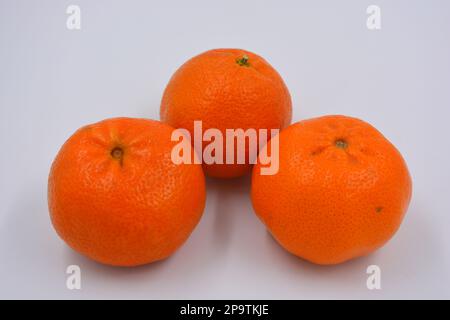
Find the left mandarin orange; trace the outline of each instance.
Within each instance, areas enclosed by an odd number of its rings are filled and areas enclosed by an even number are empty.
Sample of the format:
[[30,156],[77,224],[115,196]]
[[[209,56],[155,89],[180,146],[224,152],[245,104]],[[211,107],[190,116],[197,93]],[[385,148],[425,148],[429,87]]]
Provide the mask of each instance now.
[[171,157],[172,147],[180,142],[171,142],[172,127],[157,121],[140,119],[116,118],[107,120],[81,128],[67,140],[59,152],[52,166],[49,178],[48,191],[49,210],[52,222],[59,236],[76,251],[101,263],[116,266],[137,266],[163,259],[169,256],[185,242],[201,218],[206,199],[205,180],[201,165],[193,164],[173,164]]

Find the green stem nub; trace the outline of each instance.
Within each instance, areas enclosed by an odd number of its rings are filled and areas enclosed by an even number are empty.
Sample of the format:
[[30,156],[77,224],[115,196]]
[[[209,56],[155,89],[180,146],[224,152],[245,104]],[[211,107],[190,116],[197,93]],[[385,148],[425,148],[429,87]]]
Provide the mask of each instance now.
[[249,67],[250,65],[248,61],[249,61],[249,57],[247,55],[243,55],[241,58],[236,59],[236,63],[241,66],[244,66]]

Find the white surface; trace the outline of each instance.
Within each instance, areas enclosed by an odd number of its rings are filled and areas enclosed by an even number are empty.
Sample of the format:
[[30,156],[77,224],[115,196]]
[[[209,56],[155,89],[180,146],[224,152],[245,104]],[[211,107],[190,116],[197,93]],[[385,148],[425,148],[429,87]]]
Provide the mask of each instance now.
[[[450,175],[449,130],[450,86],[450,1],[355,0],[351,1],[193,1],[42,0],[38,1],[0,0],[0,197],[0,298],[276,298],[450,298]],[[255,216],[249,203],[249,178],[226,182],[208,180],[208,197],[203,219],[186,244],[172,257],[166,261],[135,269],[115,269],[91,262],[68,249],[53,231],[48,217],[46,191],[49,167],[61,144],[80,126],[113,116],[124,116],[158,118],[160,98],[165,85],[176,68],[193,55],[216,47],[241,47],[262,55],[281,73],[291,91],[294,103],[294,120],[327,114],[345,114],[365,119],[382,131],[401,151],[408,163],[414,182],[414,195],[408,214],[400,231],[388,245],[374,255],[335,267],[318,267],[291,256],[275,243]],[[366,7],[375,3],[382,8],[382,31],[369,31],[366,27]],[[366,267],[375,263],[382,268],[382,291],[369,291],[366,287]],[[82,31],[66,30],[66,9],[69,4],[81,5]],[[66,267],[73,264],[82,268],[82,291],[66,290]]]

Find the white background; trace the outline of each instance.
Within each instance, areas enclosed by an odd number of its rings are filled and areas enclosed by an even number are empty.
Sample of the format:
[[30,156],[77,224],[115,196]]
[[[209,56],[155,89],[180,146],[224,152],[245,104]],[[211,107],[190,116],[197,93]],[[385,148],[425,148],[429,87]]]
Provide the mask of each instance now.
[[[143,1],[93,0],[49,1],[0,0],[0,298],[161,298],[252,298],[279,299],[328,298],[450,298],[450,169],[449,141],[450,137],[450,1],[363,0],[323,1]],[[122,269],[102,266],[73,252],[56,236],[48,217],[46,187],[50,165],[60,146],[80,126],[114,116],[158,118],[161,94],[172,73],[187,59],[206,50],[220,47],[238,47],[253,51],[263,56],[281,73],[290,89],[294,104],[294,121],[326,114],[342,114],[360,117],[377,127],[399,148],[407,161],[414,181],[414,194],[410,209],[400,231],[386,247],[371,256],[333,267],[315,266],[290,255],[274,242],[251,210],[248,177],[227,182],[208,180],[207,204],[202,221],[184,246],[168,260],[136,269]],[[375,3],[382,8],[382,30],[370,32],[366,27],[366,7]],[[77,264],[82,268],[82,291],[69,291],[66,287],[66,266]],[[82,12],[82,31],[66,30],[66,7],[71,4],[80,5]],[[382,291],[369,291],[366,287],[366,268],[372,264],[380,265],[382,272]]]

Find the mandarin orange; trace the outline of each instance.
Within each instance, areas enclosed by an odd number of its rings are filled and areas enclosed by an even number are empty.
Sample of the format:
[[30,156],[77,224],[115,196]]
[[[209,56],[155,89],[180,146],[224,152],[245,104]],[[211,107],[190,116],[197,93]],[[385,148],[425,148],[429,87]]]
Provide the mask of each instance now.
[[174,129],[157,121],[140,119],[116,118],[83,127],[68,139],[59,152],[52,166],[49,178],[48,197],[51,219],[58,234],[73,249],[101,263],[117,266],[137,266],[166,258],[184,243],[191,233],[201,217],[205,202],[205,179],[200,165],[174,164],[171,159],[171,152],[175,142],[171,142],[171,135]]
[[260,175],[261,164],[255,165],[252,178],[251,196],[255,211],[277,241],[287,250],[295,255],[318,264],[336,264],[371,253],[385,244],[397,231],[407,210],[411,198],[412,184],[407,166],[401,154],[382,134],[369,124],[357,119],[343,116],[328,116],[299,122],[282,131],[279,136],[279,172],[274,175]]
[[[161,120],[176,128],[189,129],[192,138],[194,134],[194,121],[202,121],[203,129],[219,129],[224,137],[226,129],[252,129],[256,130],[265,129],[281,129],[290,124],[292,111],[290,94],[283,80],[276,70],[266,61],[261,57],[249,51],[238,49],[217,49],[205,52],[191,59],[179,68],[172,77],[166,88],[162,99],[160,112]],[[244,175],[251,170],[251,160],[249,156],[249,148],[247,143],[246,148],[246,164],[238,164],[235,151],[235,160],[232,164],[226,163],[226,151],[224,151],[222,163],[204,164],[205,172],[210,176],[222,178],[231,178]]]

